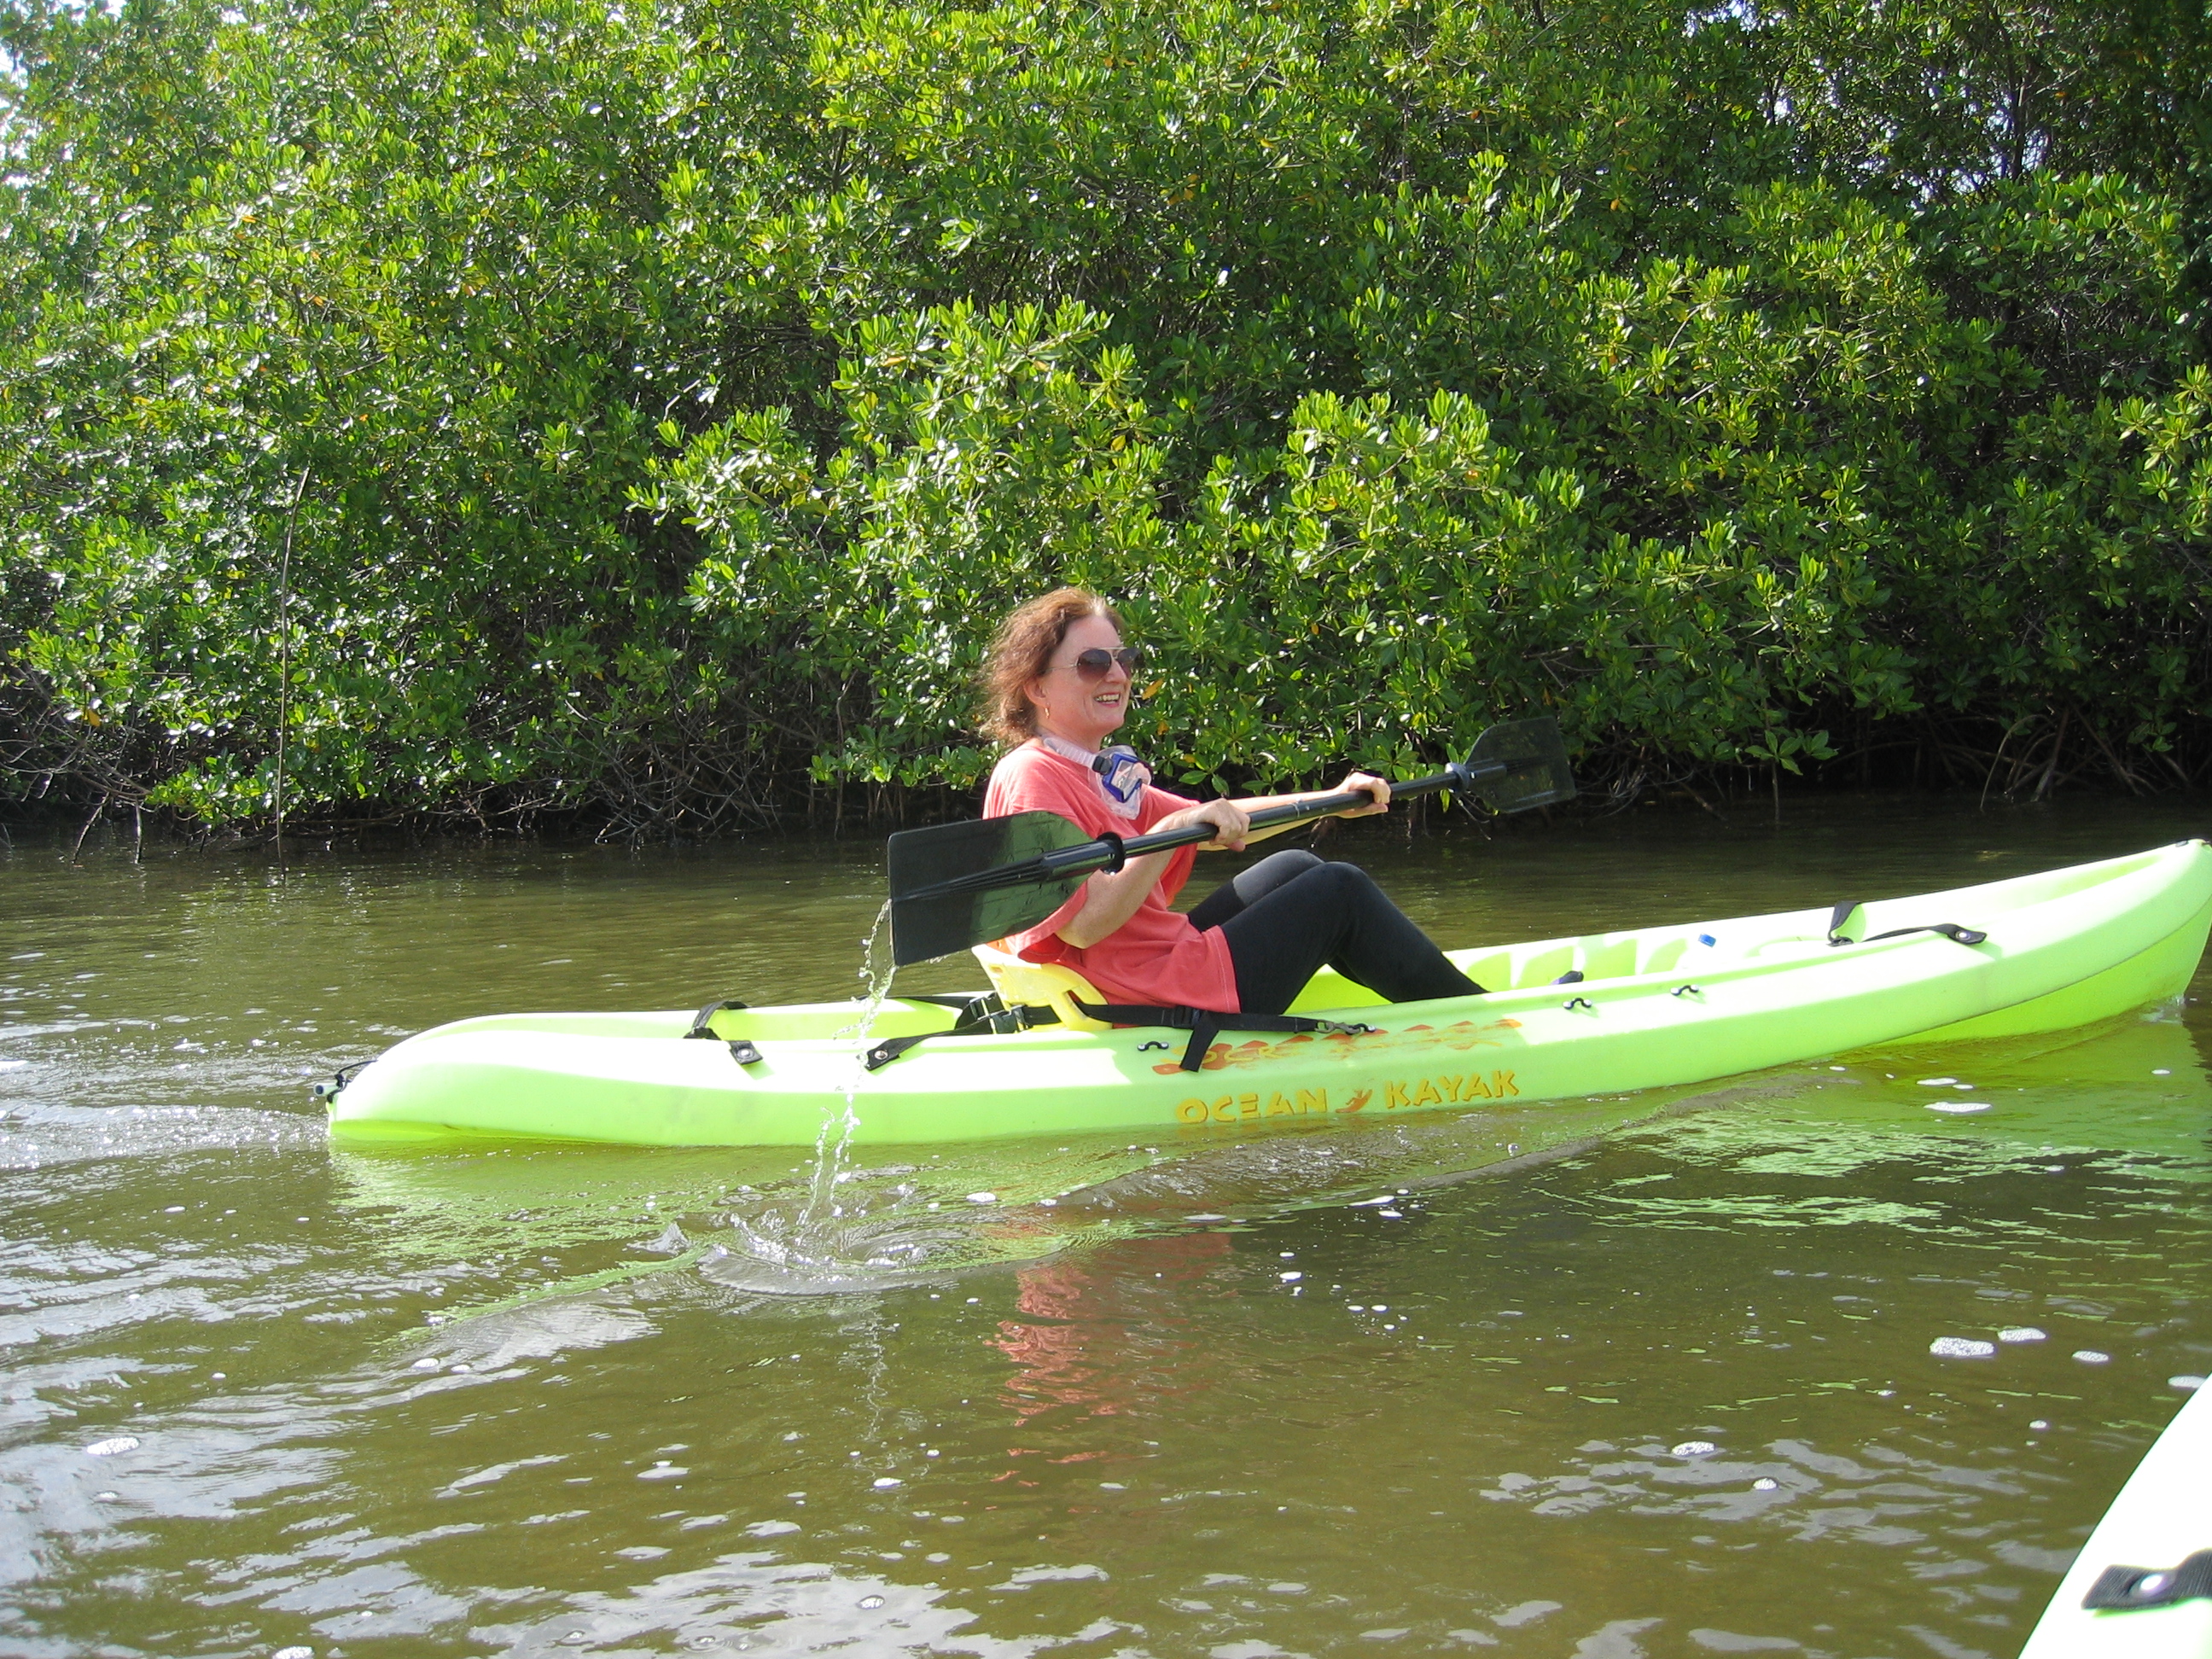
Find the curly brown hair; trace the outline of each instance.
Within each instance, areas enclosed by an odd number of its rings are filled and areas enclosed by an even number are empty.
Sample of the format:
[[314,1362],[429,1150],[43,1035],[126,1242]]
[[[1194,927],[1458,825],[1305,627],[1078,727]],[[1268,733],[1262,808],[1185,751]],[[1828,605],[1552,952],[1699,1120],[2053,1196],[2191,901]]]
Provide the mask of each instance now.
[[986,655],[981,676],[984,699],[980,724],[982,732],[1011,748],[1036,735],[1036,712],[1026,696],[1026,687],[1042,674],[1073,623],[1085,617],[1102,617],[1121,632],[1122,619],[1110,605],[1086,589],[1067,586],[1023,604],[1002,622]]

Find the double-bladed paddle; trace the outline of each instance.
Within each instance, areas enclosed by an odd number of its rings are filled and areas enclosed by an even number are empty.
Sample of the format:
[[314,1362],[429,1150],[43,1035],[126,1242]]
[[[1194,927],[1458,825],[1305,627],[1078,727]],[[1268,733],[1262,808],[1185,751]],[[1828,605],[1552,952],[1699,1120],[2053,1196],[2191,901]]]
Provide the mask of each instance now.
[[[1032,927],[1058,910],[1088,873],[1120,869],[1128,858],[1212,841],[1217,832],[1206,824],[1130,837],[1094,837],[1054,812],[1035,811],[897,832],[888,839],[893,959],[900,966],[938,957]],[[1392,787],[1394,801],[1449,789],[1480,799],[1496,811],[1512,812],[1568,800],[1577,791],[1557,720],[1543,717],[1498,725],[1483,732],[1467,761]],[[1326,816],[1367,799],[1364,791],[1346,791],[1254,811],[1249,822],[1255,830]]]

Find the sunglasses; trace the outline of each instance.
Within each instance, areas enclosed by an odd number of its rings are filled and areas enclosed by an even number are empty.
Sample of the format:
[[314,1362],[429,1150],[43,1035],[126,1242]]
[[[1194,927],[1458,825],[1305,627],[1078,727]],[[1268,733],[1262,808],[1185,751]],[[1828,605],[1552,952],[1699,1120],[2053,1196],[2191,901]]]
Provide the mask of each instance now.
[[1096,683],[1104,680],[1114,665],[1118,663],[1127,675],[1133,676],[1141,655],[1136,647],[1124,647],[1111,652],[1100,648],[1087,649],[1079,653],[1071,664],[1054,665],[1057,667],[1071,668],[1084,683]]

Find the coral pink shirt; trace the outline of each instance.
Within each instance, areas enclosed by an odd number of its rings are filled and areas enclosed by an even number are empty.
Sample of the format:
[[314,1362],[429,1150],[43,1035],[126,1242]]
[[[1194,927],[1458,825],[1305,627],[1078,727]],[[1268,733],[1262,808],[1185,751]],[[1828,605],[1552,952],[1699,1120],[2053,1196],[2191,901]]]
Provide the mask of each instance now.
[[[1042,923],[999,942],[1000,947],[1030,962],[1063,965],[1081,975],[1110,1001],[1142,1005],[1185,1006],[1231,1013],[1239,1008],[1232,958],[1220,930],[1201,932],[1169,905],[1188,880],[1196,848],[1185,847],[1171,854],[1163,876],[1130,918],[1109,936],[1089,948],[1076,948],[1057,935],[1082,907],[1082,888]],[[1107,805],[1091,772],[1032,740],[1002,757],[989,781],[983,810],[988,817],[1043,809],[1067,819],[1094,837],[1109,832],[1131,836],[1148,831],[1161,819],[1194,802],[1152,785],[1146,789],[1135,819],[1117,817]]]

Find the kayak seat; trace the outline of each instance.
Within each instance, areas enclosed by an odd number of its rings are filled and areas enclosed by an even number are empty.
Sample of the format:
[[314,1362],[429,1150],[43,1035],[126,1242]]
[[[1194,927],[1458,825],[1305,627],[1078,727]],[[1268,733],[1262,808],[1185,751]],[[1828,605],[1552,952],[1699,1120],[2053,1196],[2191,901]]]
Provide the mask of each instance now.
[[1050,1006],[1067,1030],[1106,1030],[1113,1027],[1082,1012],[1075,1005],[1079,1000],[1096,1006],[1109,1000],[1079,974],[1061,965],[1031,963],[990,945],[976,945],[971,948],[997,994],[1010,1007],[1025,1005]]

